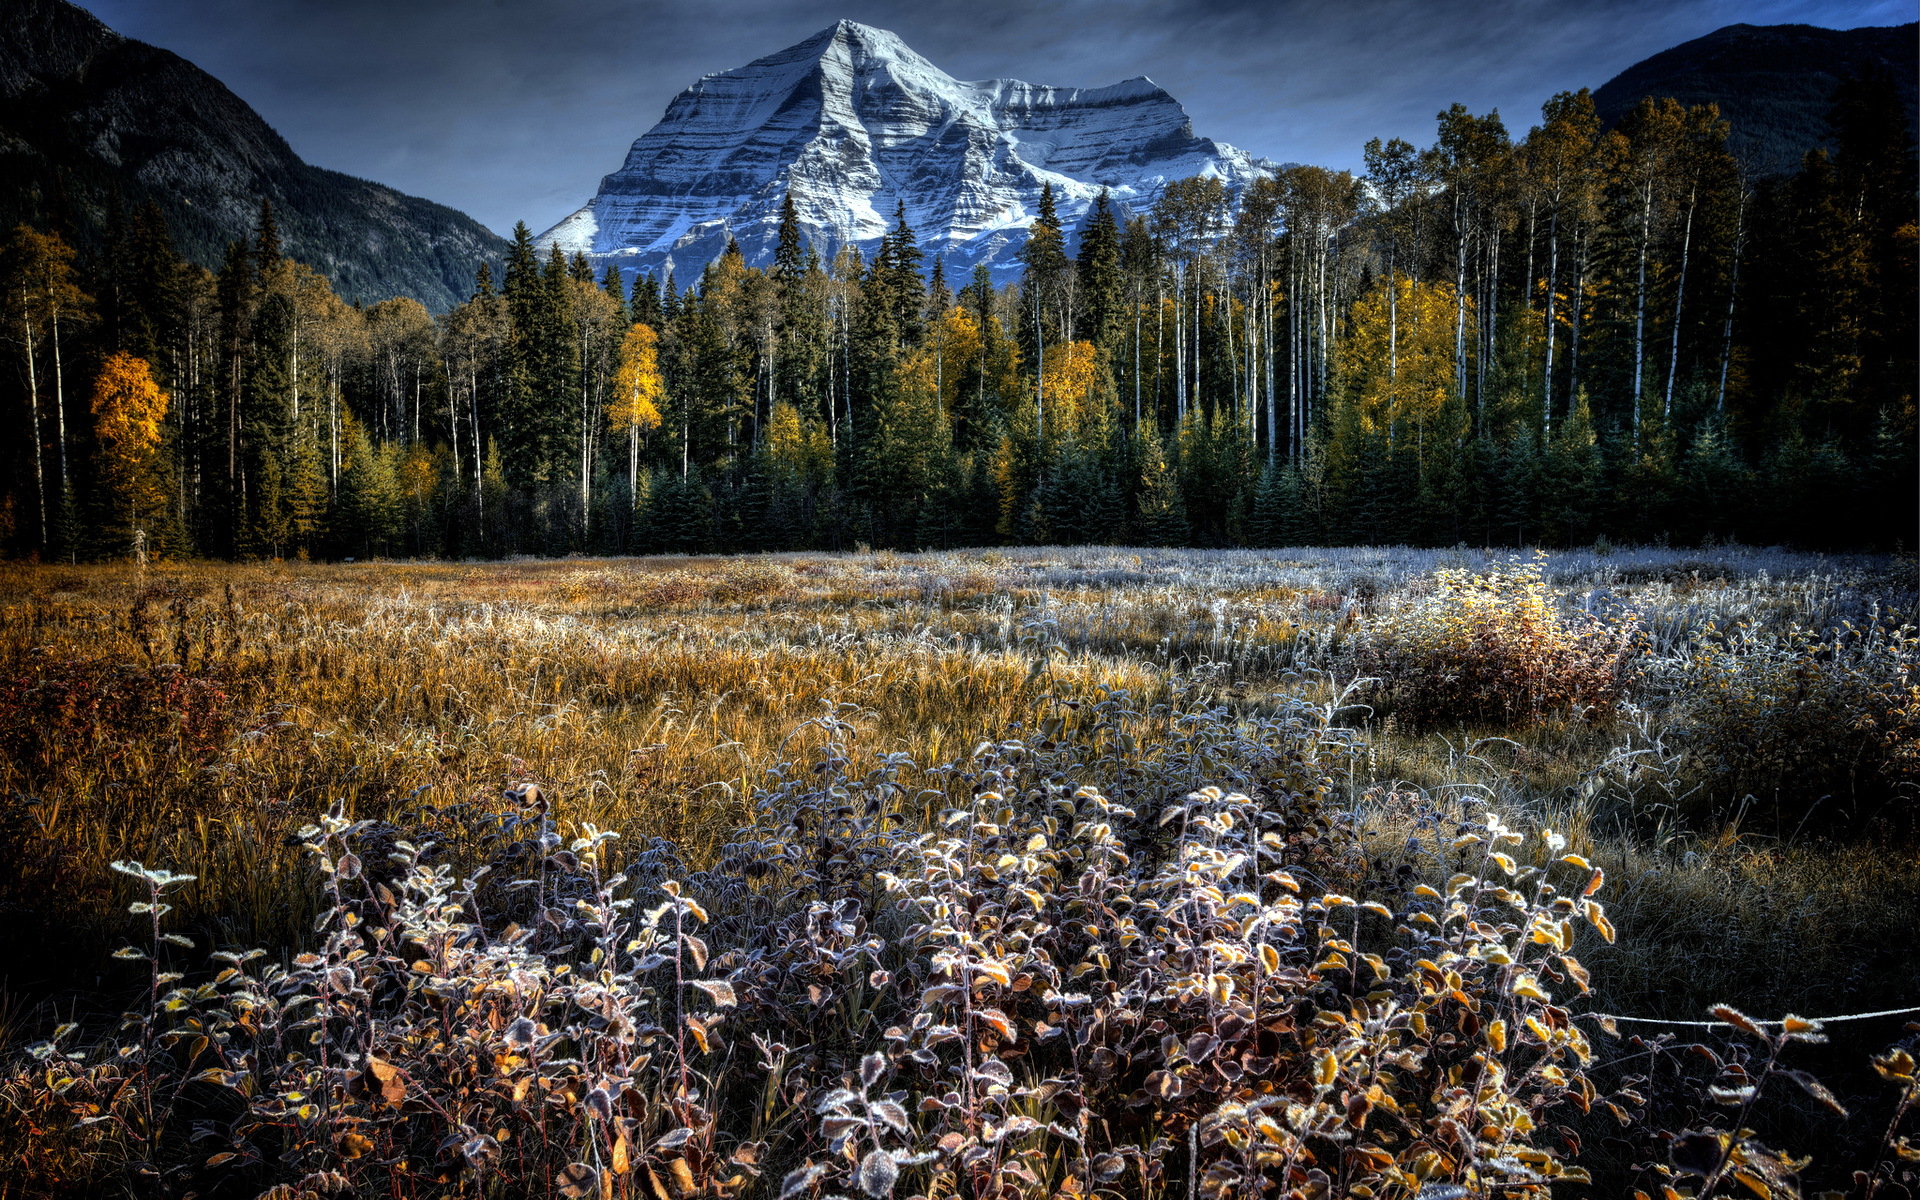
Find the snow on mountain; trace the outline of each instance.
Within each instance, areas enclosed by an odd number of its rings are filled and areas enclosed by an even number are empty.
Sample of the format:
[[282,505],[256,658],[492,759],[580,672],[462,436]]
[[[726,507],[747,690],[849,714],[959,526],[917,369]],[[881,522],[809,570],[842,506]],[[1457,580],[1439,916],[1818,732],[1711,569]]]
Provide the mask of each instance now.
[[724,251],[729,235],[737,239],[751,264],[771,260],[782,198],[791,191],[804,233],[825,259],[852,243],[870,256],[902,201],[925,252],[947,256],[950,275],[979,262],[1009,265],[1024,241],[1044,184],[1051,182],[1062,219],[1071,230],[1103,188],[1121,209],[1144,210],[1168,182],[1196,175],[1218,175],[1236,190],[1276,165],[1193,133],[1186,111],[1169,93],[1144,77],[1097,89],[1047,87],[1014,80],[957,81],[888,32],[846,20],[800,43],[737,69],[707,76],[674,98],[661,121],[633,144],[621,169],[605,177],[594,199],[538,237],[542,252],[551,244],[625,271],[678,269],[684,279]]

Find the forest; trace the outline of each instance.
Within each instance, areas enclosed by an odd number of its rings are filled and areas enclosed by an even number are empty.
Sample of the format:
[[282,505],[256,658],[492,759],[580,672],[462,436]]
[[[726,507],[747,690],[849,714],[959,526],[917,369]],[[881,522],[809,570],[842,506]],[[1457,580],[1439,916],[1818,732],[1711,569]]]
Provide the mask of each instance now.
[[827,257],[803,241],[788,198],[776,259],[762,270],[731,250],[692,278],[635,276],[538,251],[523,223],[498,274],[483,267],[467,301],[440,315],[405,297],[358,307],[282,250],[271,205],[213,273],[182,258],[156,206],[115,212],[99,245],[57,227],[15,229],[0,260],[5,475],[0,540],[14,556],[66,561],[152,556],[250,559],[501,556],[1097,543],[1205,547],[1354,544],[1521,546],[1738,541],[1818,548],[1912,548],[1915,538],[1916,233],[1913,134],[1889,83],[1844,83],[1832,102],[1833,143],[1781,177],[1747,178],[1716,108],[1648,98],[1608,130],[1586,91],[1556,95],[1522,136],[1457,104],[1439,114],[1433,145],[1370,141],[1362,174],[1293,165],[1235,195],[1211,176],[1173,182],[1147,212],[1099,202],[1071,229],[1045,194],[1014,273],[978,266],[964,279],[923,248],[902,212],[869,261],[851,247]]

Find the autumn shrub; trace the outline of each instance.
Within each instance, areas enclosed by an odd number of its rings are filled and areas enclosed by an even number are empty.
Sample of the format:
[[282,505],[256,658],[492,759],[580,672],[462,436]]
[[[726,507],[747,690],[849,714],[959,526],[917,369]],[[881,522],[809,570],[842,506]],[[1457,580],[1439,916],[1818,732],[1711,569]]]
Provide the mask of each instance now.
[[1912,627],[1888,617],[1858,628],[1846,624],[1822,636],[1802,627],[1763,636],[1744,624],[1727,631],[1705,628],[1693,640],[1676,675],[1678,727],[1711,796],[1728,805],[1750,795],[1785,820],[1810,825],[1816,833],[1828,825],[1886,820],[1911,826],[1920,789],[1920,638]]
[[793,586],[794,578],[791,570],[777,563],[755,557],[729,560],[713,577],[710,595],[716,604],[735,604],[766,600],[780,595]]
[[176,664],[145,666],[99,659],[58,657],[38,653],[0,676],[0,752],[17,766],[40,772],[53,771],[62,759],[83,758],[99,763],[137,751],[198,766],[214,758],[225,746],[239,717],[232,680],[188,673]]
[[765,560],[741,558],[729,560],[705,571],[679,570],[641,576],[636,583],[634,597],[643,608],[654,609],[694,607],[705,604],[726,606],[768,601],[779,597],[793,588],[796,582],[795,572],[785,566]]
[[[140,936],[117,956],[144,965],[148,994],[113,1038],[93,1040],[65,1024],[0,1081],[0,1168],[24,1194],[85,1194],[126,1178],[155,1193],[640,1196],[1122,1196],[1184,1191],[1213,1198],[1540,1196],[1590,1179],[1567,1121],[1604,1108],[1637,1122],[1645,1101],[1629,1075],[1608,1082],[1576,1010],[1589,985],[1578,943],[1616,933],[1596,897],[1604,877],[1550,833],[1525,833],[1463,801],[1423,801],[1426,835],[1443,848],[1444,881],[1367,865],[1332,788],[1354,741],[1305,704],[1252,721],[1194,702],[1140,712],[1122,695],[1074,706],[944,767],[945,790],[911,797],[900,788],[901,755],[855,773],[840,720],[827,716],[812,760],[777,769],[714,868],[689,872],[664,844],[623,851],[615,834],[586,824],[565,833],[540,788],[514,788],[489,819],[500,834],[492,861],[455,865],[432,845],[389,841],[336,807],[300,834],[323,905],[312,946],[285,963],[260,951],[218,951],[210,968],[172,969],[194,945],[164,918],[194,877],[124,861]],[[1675,1133],[1669,1177],[1704,1165],[1713,1177],[1790,1181],[1792,1162],[1704,1118]],[[1171,735],[1149,747],[1138,738],[1151,725]]]
[[1452,567],[1436,571],[1431,588],[1385,618],[1359,641],[1358,658],[1362,670],[1381,679],[1382,700],[1399,722],[1418,730],[1441,725],[1527,725],[1552,714],[1592,716],[1609,712],[1625,696],[1640,660],[1641,642],[1632,616],[1609,619],[1561,609],[1547,587],[1539,561],[1502,564],[1478,573]]

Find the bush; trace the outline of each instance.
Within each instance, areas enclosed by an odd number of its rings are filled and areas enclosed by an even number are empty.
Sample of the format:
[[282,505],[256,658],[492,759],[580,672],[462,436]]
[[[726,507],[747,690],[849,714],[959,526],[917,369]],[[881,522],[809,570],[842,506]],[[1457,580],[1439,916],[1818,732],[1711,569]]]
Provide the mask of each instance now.
[[[810,768],[780,767],[714,870],[688,873],[664,842],[623,856],[615,835],[586,824],[564,839],[538,787],[520,787],[494,817],[494,861],[467,872],[336,808],[301,834],[325,901],[316,944],[284,965],[260,951],[216,953],[213,973],[189,979],[164,967],[189,940],[165,927],[170,902],[194,877],[116,861],[134,881],[140,944],[117,953],[149,971],[147,1000],[116,1037],[80,1049],[68,1023],[0,1079],[0,1176],[23,1195],[90,1195],[133,1177],[150,1194],[638,1197],[991,1196],[999,1200],[1191,1193],[1210,1199],[1511,1196],[1547,1200],[1552,1183],[1591,1183],[1574,1124],[1606,1110],[1628,1125],[1656,1178],[1755,1179],[1790,1195],[1797,1164],[1702,1110],[1733,1095],[1740,1108],[1777,1076],[1820,1085],[1774,1064],[1789,1041],[1819,1040],[1817,1023],[1795,1021],[1773,1036],[1727,1009],[1720,1016],[1771,1050],[1757,1074],[1702,1047],[1655,1046],[1707,1059],[1677,1133],[1648,1125],[1648,1076],[1601,1066],[1573,1008],[1591,982],[1573,952],[1581,938],[1616,936],[1595,895],[1604,877],[1551,833],[1527,835],[1462,801],[1417,800],[1410,814],[1452,875],[1438,886],[1362,852],[1357,827],[1330,803],[1333,777],[1355,745],[1320,708],[1237,722],[1211,707],[1129,712],[1123,697],[1076,707],[948,767],[949,800],[924,833],[904,830],[899,756],[854,777],[843,744],[830,739]],[[1895,1050],[1877,1065],[1914,1100],[1911,1058]],[[1172,725],[1180,736],[1142,751],[1137,732]],[[1233,786],[1185,789],[1204,772]]]
[[[117,862],[136,881],[141,945],[119,953],[151,964],[150,1001],[120,1040],[70,1052],[67,1026],[0,1085],[0,1109],[31,1127],[3,1167],[36,1191],[82,1190],[130,1168],[172,1189],[252,1195],[262,1186],[415,1195],[464,1190],[670,1196],[823,1193],[1023,1196],[1161,1192],[1193,1179],[1207,1197],[1257,1196],[1275,1183],[1307,1193],[1453,1182],[1544,1196],[1547,1180],[1581,1181],[1546,1114],[1594,1098],[1588,1040],[1547,990],[1586,991],[1573,944],[1588,925],[1612,937],[1584,862],[1558,862],[1537,838],[1531,867],[1513,859],[1529,840],[1489,818],[1447,822],[1460,872],[1445,886],[1362,900],[1356,836],[1326,802],[1345,741],[1310,708],[1243,725],[1210,708],[1133,714],[1116,700],[1055,718],[1026,738],[987,744],[951,770],[955,799],[926,834],[901,831],[896,762],[850,778],[842,746],[829,743],[812,770],[782,770],[714,871],[683,875],[663,848],[620,858],[614,835],[587,826],[563,841],[537,788],[499,818],[516,879],[494,884],[401,842],[386,863],[360,857],[378,831],[335,810],[302,834],[326,901],[317,944],[284,966],[258,952],[216,954],[215,974],[188,979],[168,970],[167,901],[192,878]],[[1177,723],[1183,736],[1155,751],[1127,752],[1143,721]],[[1233,787],[1186,790],[1201,771]]]
[[135,755],[143,770],[157,757],[199,766],[219,755],[234,731],[239,709],[231,692],[241,685],[229,677],[191,675],[174,663],[146,667],[94,658],[60,658],[37,652],[0,675],[0,753],[35,780],[56,772],[65,761],[83,761],[109,767]]
[[1527,726],[1551,714],[1576,713],[1591,717],[1611,711],[1625,695],[1641,655],[1642,639],[1631,615],[1610,622],[1587,614],[1565,614],[1555,605],[1538,562],[1499,565],[1481,574],[1455,568],[1435,571],[1432,589],[1408,607],[1386,617],[1376,632],[1366,635],[1358,653],[1363,671],[1381,679],[1384,704],[1400,722],[1416,729],[1443,723]]
[[1910,824],[1920,780],[1920,641],[1912,627],[1886,620],[1860,628],[1842,626],[1823,639],[1802,628],[1764,636],[1743,625],[1725,634],[1709,627],[1694,638],[1681,670],[1679,712],[1684,739],[1713,795],[1727,801],[1750,795],[1772,806],[1780,818],[1803,821],[1825,802],[1832,819],[1859,822],[1882,818]]

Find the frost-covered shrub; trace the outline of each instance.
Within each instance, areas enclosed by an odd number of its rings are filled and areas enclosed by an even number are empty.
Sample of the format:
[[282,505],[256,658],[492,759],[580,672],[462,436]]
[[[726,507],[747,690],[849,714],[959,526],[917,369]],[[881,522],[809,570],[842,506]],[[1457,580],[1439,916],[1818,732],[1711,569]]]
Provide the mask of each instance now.
[[1760,636],[1743,625],[1725,633],[1708,627],[1694,639],[1680,671],[1679,715],[1685,743],[1705,777],[1708,792],[1726,802],[1750,795],[1794,821],[1820,811],[1822,820],[1913,820],[1915,796],[1920,792],[1920,640],[1912,627],[1885,619],[1861,628],[1845,625],[1822,638],[1803,628]]
[[1358,652],[1362,669],[1381,680],[1384,702],[1400,722],[1416,729],[1444,723],[1526,725],[1551,714],[1596,714],[1610,711],[1624,696],[1640,656],[1641,641],[1631,617],[1608,620],[1585,613],[1564,613],[1550,594],[1538,562],[1502,564],[1478,573],[1462,569],[1436,570],[1431,588],[1365,635]]
[[[86,1194],[131,1177],[152,1194],[639,1197],[1056,1197],[1194,1194],[1215,1198],[1549,1196],[1552,1184],[1587,1181],[1568,1121],[1605,1108],[1634,1123],[1645,1108],[1639,1076],[1603,1072],[1577,1010],[1590,985],[1579,943],[1616,934],[1598,899],[1604,876],[1552,834],[1514,830],[1468,801],[1419,799],[1408,811],[1425,849],[1396,866],[1363,851],[1354,815],[1334,804],[1334,780],[1356,747],[1325,710],[1297,704],[1260,719],[1190,704],[1138,712],[1116,695],[1075,705],[944,768],[941,791],[905,794],[899,755],[854,774],[836,718],[810,762],[781,768],[753,799],[753,816],[710,871],[684,872],[667,846],[624,855],[614,835],[588,825],[563,838],[539,788],[516,788],[498,819],[502,882],[400,841],[382,863],[361,857],[381,832],[335,809],[301,834],[325,902],[311,948],[283,965],[257,951],[217,953],[206,975],[164,969],[191,941],[167,929],[168,899],[194,880],[131,862],[143,943],[119,952],[150,966],[149,996],[115,1038],[85,1046],[67,1025],[0,1081],[0,1172],[29,1194]],[[1673,1136],[1675,1170],[1758,1178],[1780,1187],[1788,1161],[1705,1117]]]

